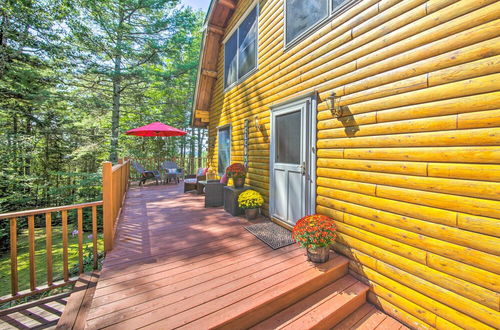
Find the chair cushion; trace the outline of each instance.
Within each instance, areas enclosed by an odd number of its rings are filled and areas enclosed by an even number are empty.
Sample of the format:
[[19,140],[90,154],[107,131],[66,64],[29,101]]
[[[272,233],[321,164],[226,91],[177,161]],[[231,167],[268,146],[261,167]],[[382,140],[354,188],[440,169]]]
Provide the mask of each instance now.
[[226,173],[221,177],[220,182],[220,183],[225,184],[229,183],[228,182],[228,177]]
[[206,174],[208,170],[208,168],[199,168],[196,175],[198,176],[202,176],[206,175]]
[[190,184],[195,184],[197,183],[197,179],[195,178],[187,178],[189,179],[185,179],[184,182]]

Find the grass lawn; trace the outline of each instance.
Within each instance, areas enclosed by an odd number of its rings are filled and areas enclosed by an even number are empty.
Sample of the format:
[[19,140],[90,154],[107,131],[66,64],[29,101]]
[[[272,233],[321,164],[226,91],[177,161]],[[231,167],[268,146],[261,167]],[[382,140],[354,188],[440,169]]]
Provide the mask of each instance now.
[[[29,289],[29,268],[28,229],[21,232],[18,236],[18,263],[19,291]],[[35,254],[37,285],[40,286],[46,284],[47,280],[47,274],[45,242],[45,228],[35,228]],[[54,281],[61,280],[63,276],[62,243],[62,230],[60,226],[54,226],[52,233],[52,243],[53,271]],[[11,293],[10,282],[10,255],[8,252],[0,256],[0,297]],[[68,240],[68,249],[70,276],[76,276],[77,274],[71,274],[71,269],[78,264],[78,236],[73,237],[69,228]],[[87,237],[92,232],[84,232],[83,239],[84,259],[92,250],[92,240]],[[98,234],[98,251],[103,252],[103,242],[102,237]]]

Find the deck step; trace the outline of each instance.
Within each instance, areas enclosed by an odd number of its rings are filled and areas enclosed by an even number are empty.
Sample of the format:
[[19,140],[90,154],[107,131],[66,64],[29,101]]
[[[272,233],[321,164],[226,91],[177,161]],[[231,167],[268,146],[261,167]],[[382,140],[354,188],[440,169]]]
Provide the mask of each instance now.
[[340,323],[344,318],[352,313],[365,303],[368,287],[351,276],[347,275],[330,284],[262,322],[251,328],[254,330],[279,329],[328,329]]
[[369,303],[365,303],[353,313],[333,328],[333,330],[348,330],[352,329],[361,330],[371,330],[375,329],[380,330],[408,330],[408,328],[396,320],[379,310],[373,305]]
[[348,269],[348,259],[332,252],[328,262],[320,265],[311,265],[307,270],[300,273],[287,281],[278,282],[262,291],[257,291],[243,299],[212,314],[186,325],[186,328],[197,328],[199,324],[205,328],[230,329],[246,329],[266,319],[298,302],[337,280],[346,276]]

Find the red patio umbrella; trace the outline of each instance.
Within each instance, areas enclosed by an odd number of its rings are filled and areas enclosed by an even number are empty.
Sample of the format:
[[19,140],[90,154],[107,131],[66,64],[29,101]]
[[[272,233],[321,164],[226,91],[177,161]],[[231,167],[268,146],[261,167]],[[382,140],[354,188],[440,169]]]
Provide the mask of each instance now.
[[149,137],[160,136],[181,136],[187,134],[187,132],[181,130],[159,122],[155,122],[150,124],[130,130],[125,133],[128,135],[132,135]]
[[[176,136],[182,136],[187,134],[187,132],[181,130],[159,122],[153,122],[153,123],[140,127],[129,130],[124,134],[131,135],[147,137],[153,137]],[[157,163],[158,171],[160,166],[159,163],[159,159],[157,159]],[[160,149],[159,143],[157,148]]]

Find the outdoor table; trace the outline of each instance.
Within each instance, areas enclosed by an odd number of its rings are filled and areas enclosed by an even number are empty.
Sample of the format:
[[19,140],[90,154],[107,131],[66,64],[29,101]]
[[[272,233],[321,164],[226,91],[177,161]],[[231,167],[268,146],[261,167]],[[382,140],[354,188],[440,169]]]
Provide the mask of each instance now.
[[247,187],[239,188],[236,188],[232,186],[225,186],[224,189],[224,209],[229,213],[234,216],[240,215],[244,213],[244,210],[239,207],[238,204],[238,198],[241,193],[251,188]]

